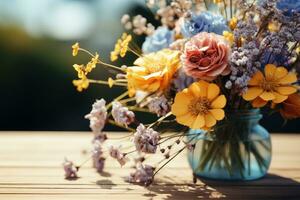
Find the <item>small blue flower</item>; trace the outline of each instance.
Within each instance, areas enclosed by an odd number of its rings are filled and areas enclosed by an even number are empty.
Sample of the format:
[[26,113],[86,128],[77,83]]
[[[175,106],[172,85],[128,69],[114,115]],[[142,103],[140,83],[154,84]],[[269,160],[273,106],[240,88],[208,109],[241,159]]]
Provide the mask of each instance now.
[[212,32],[221,35],[223,34],[223,31],[225,31],[229,30],[225,19],[220,15],[216,15],[209,12],[202,12],[201,14],[197,15],[192,15],[190,20],[186,20],[183,25],[181,29],[182,33],[185,37],[191,37],[195,35],[200,32]]
[[283,14],[290,17],[297,13],[300,13],[300,1],[298,0],[279,0],[276,5],[277,9],[281,10],[282,12],[283,10]]
[[170,30],[166,27],[159,27],[153,34],[153,35],[146,37],[146,39],[142,46],[143,53],[148,53],[155,52],[168,47],[174,40],[174,32]]

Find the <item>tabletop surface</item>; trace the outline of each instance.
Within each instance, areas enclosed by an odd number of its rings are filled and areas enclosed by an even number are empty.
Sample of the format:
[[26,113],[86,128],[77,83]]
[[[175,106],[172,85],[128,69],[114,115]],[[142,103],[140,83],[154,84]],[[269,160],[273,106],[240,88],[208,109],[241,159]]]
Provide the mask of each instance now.
[[[195,199],[300,199],[300,135],[292,134],[272,134],[273,152],[272,164],[267,176],[259,180],[247,182],[230,182],[199,180],[196,184],[192,184],[192,172],[188,165],[185,152],[180,155],[158,174],[153,185],[146,187],[125,182],[123,178],[133,171],[131,164],[121,168],[115,160],[107,159],[105,169],[102,174],[97,173],[91,166],[91,162],[87,162],[79,172],[80,179],[70,181],[63,178],[62,161],[65,156],[79,163],[85,160],[90,156],[88,152],[91,148],[91,133],[69,132],[0,132],[0,200],[17,199],[23,200],[32,199],[36,200],[57,199],[83,200],[88,199],[105,199],[109,200],[116,199],[122,200],[127,199],[178,199],[182,200]],[[112,137],[121,134],[109,133]]]

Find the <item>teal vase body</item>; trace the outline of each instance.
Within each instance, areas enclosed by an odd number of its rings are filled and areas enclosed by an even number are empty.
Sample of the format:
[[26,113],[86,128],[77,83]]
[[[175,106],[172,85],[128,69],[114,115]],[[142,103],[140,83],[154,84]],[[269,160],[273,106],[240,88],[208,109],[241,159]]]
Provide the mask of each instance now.
[[268,131],[258,123],[262,116],[259,109],[254,109],[250,110],[239,110],[232,112],[226,112],[226,118],[218,123],[211,131],[197,130],[189,130],[188,137],[195,146],[194,150],[188,152],[188,161],[195,175],[209,179],[226,180],[254,180],[263,177],[267,172],[270,165],[272,154],[272,149],[270,135]]

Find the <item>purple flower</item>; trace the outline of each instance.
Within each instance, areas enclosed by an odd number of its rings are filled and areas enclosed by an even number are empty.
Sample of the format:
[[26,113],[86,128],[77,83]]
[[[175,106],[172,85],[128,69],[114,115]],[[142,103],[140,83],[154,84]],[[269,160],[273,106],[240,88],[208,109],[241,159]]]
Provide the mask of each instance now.
[[148,104],[148,109],[149,107],[150,112],[156,113],[158,117],[159,116],[162,116],[167,114],[170,110],[170,104],[167,98],[163,95],[159,96],[154,97],[150,100]]
[[120,147],[118,147],[110,146],[109,151],[110,156],[118,161],[120,164],[122,166],[126,164],[127,160],[124,154],[120,151]]
[[130,174],[129,177],[126,178],[126,181],[132,183],[140,183],[149,186],[153,181],[154,170],[155,168],[149,165],[138,164],[136,168],[136,171]]
[[186,74],[181,67],[177,72],[177,73],[173,81],[173,83],[175,91],[181,91],[186,88],[191,84],[196,81],[198,80],[194,78],[187,75]]
[[93,157],[93,166],[95,167],[97,171],[101,173],[102,172],[103,172],[105,162],[105,158],[103,156],[102,146],[102,142],[98,140],[94,140],[94,144],[93,142],[94,148],[92,152],[93,154],[92,159]]
[[65,178],[68,179],[74,179],[78,177],[77,174],[77,169],[74,165],[73,162],[70,161],[65,158],[65,161],[63,162],[63,166],[65,173]]
[[135,118],[135,114],[126,107],[122,106],[122,104],[118,102],[113,102],[112,107],[112,115],[116,123],[126,126],[134,122]]
[[101,133],[105,125],[107,116],[107,110],[105,105],[106,103],[104,99],[99,99],[101,100],[98,100],[93,104],[91,112],[85,116],[85,118],[90,120],[90,127],[91,129],[96,135]]
[[134,136],[134,141],[137,151],[143,152],[146,153],[155,153],[157,148],[158,143],[160,138],[159,135],[159,133],[155,131],[151,128],[147,128],[142,124],[140,124],[137,128],[135,133]]

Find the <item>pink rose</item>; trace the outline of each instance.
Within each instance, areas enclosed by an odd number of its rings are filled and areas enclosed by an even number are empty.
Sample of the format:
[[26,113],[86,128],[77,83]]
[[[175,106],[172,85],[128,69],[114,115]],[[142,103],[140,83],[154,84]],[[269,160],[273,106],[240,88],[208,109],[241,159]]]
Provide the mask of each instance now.
[[181,57],[182,62],[183,64],[183,68],[186,74],[194,78],[211,81],[215,79],[219,75],[227,75],[231,72],[228,64],[228,60],[230,53],[230,47],[226,40],[222,36],[212,33],[202,32],[192,37],[186,44],[185,43],[184,52]]

